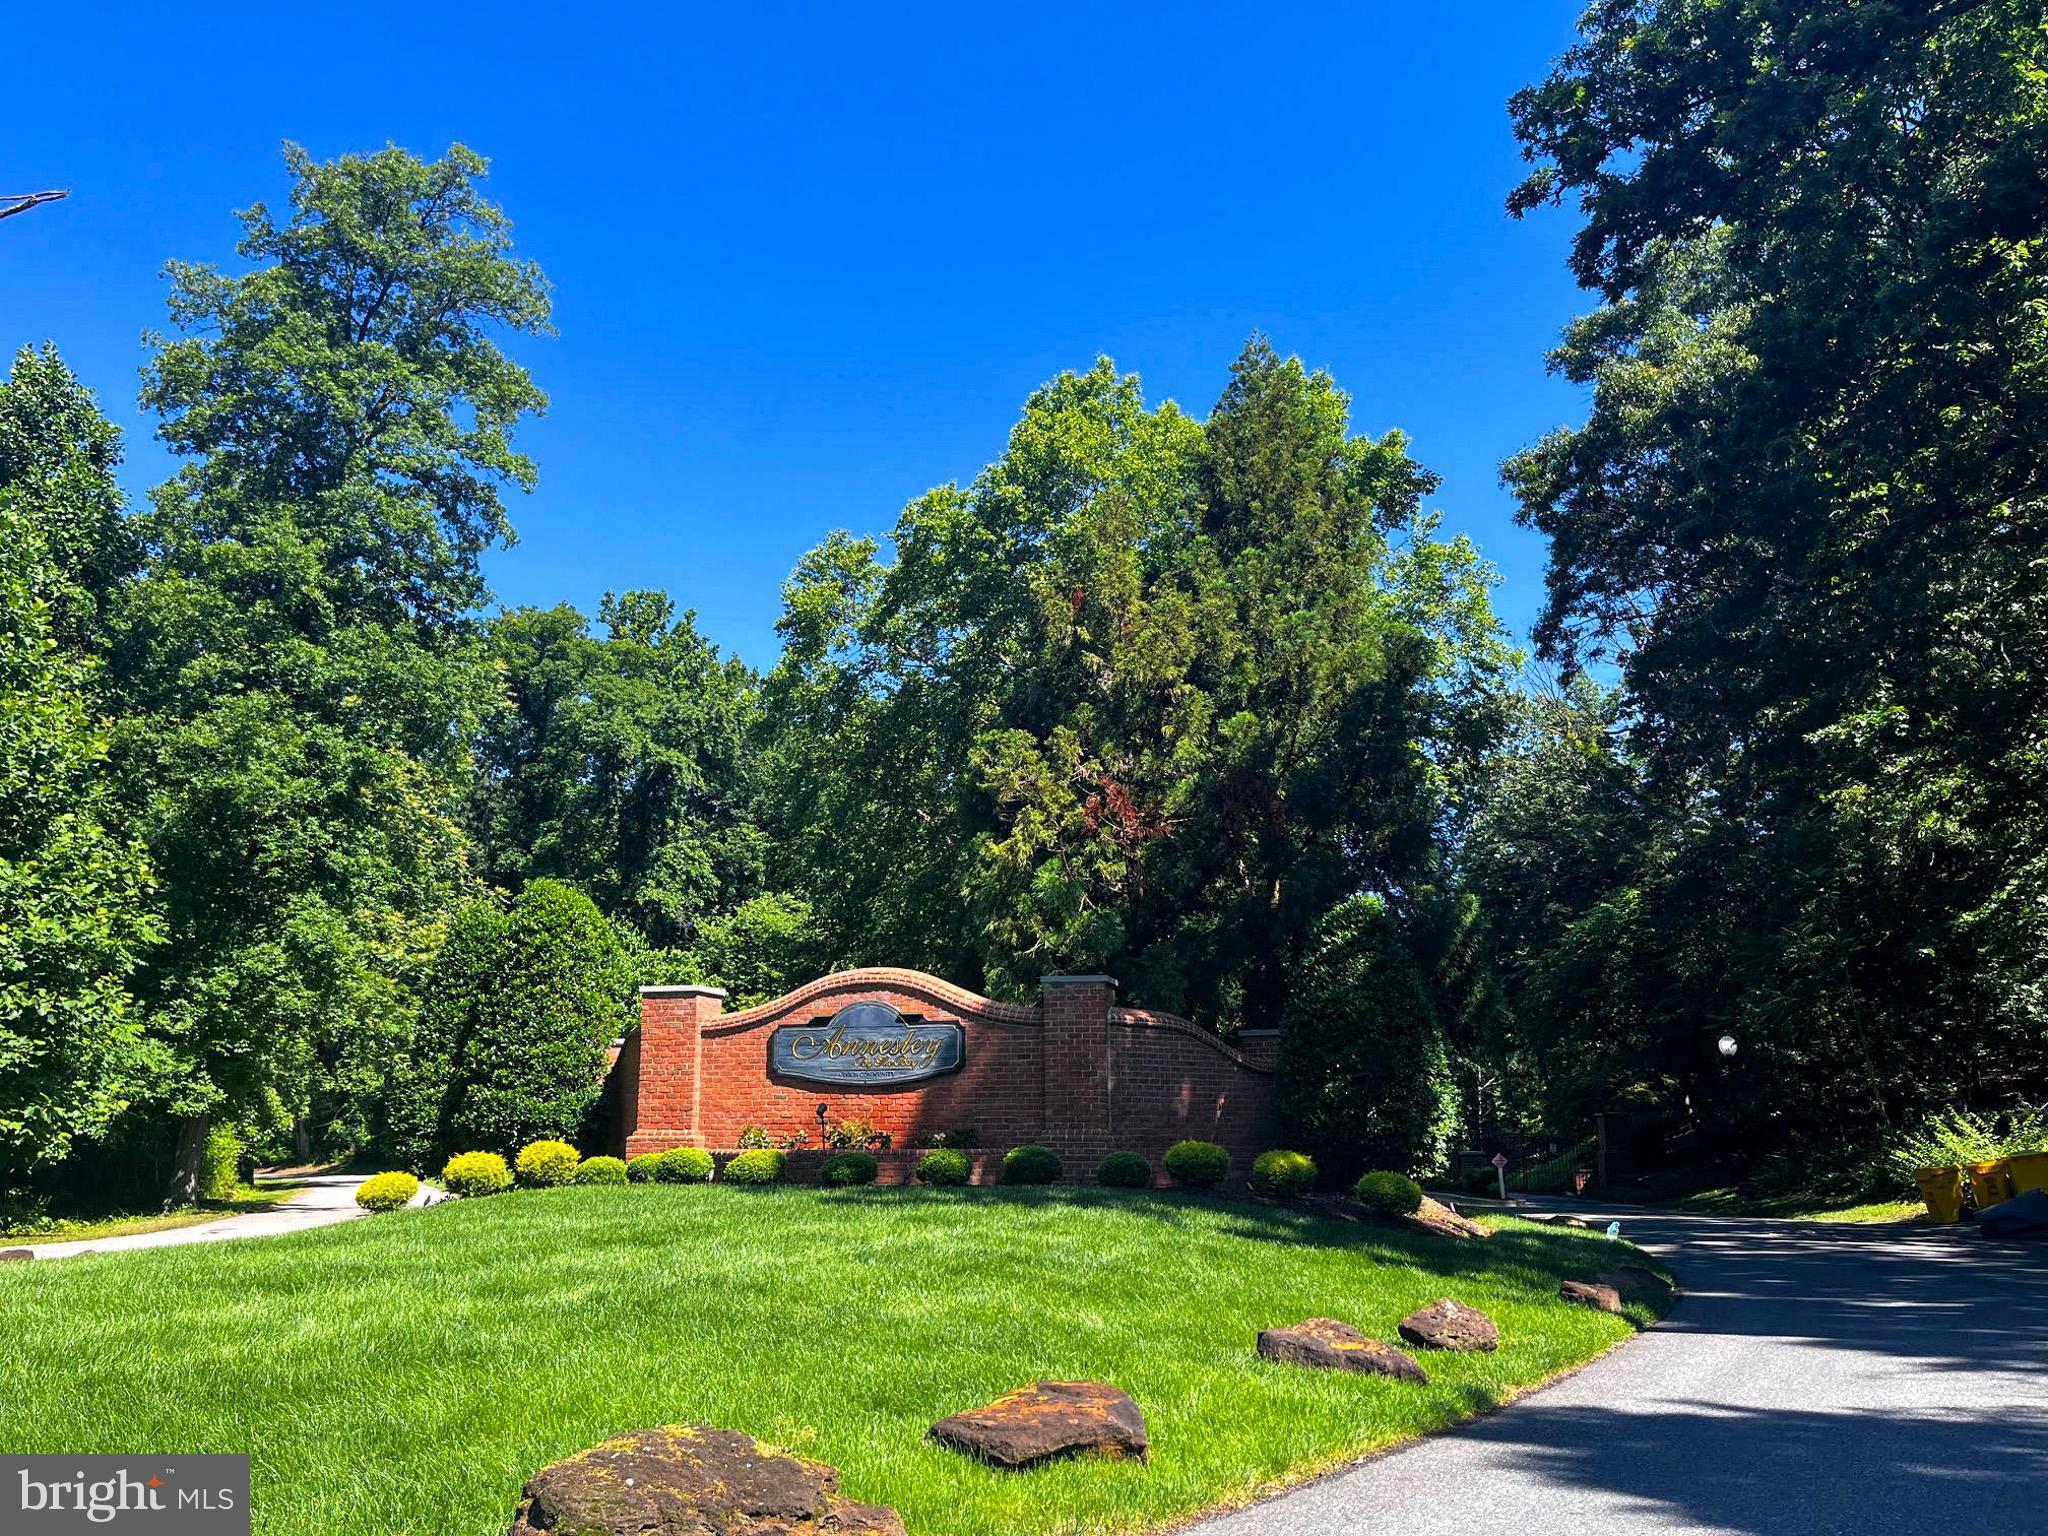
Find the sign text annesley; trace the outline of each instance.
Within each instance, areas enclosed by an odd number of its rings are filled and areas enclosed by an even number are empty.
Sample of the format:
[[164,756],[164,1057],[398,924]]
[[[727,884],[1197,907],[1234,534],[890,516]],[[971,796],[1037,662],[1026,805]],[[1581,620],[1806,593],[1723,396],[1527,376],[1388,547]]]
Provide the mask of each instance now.
[[770,1071],[785,1077],[850,1086],[889,1086],[957,1071],[964,1063],[964,1030],[958,1022],[925,1022],[882,1002],[867,1001],[848,1004],[829,1017],[778,1027],[769,1038]]

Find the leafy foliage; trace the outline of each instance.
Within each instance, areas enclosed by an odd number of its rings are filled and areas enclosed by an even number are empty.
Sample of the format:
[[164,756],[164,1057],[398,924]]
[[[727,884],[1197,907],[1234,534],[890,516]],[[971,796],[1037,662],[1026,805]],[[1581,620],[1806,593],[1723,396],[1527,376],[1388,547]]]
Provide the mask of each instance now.
[[[1732,1129],[1748,1146],[1875,1142],[1941,1105],[2016,1103],[2048,1077],[2048,923],[2038,898],[2048,864],[2039,746],[2048,731],[2048,500],[2040,493],[2048,447],[2048,195],[2048,44],[2029,6],[1753,5],[1617,0],[1589,12],[1584,40],[1512,107],[1533,172],[1512,202],[1517,211],[1573,195],[1582,217],[1572,267],[1605,302],[1569,330],[1552,365],[1592,394],[1586,422],[1542,440],[1506,467],[1526,521],[1553,540],[1548,603],[1537,638],[1561,662],[1607,658],[1621,669],[1627,742],[1555,789],[1591,797],[1544,835],[1536,812],[1508,813],[1528,834],[1489,856],[1499,880],[1526,890],[1545,864],[1564,868],[1566,888],[1542,922],[1553,950],[1527,965],[1535,1014],[1598,1046],[1593,1058],[1536,1050],[1582,1080],[1549,1085],[1557,1103],[1645,1082],[1672,1114]],[[1723,1085],[1713,1042],[1725,1030],[1742,1040],[1740,1078]]]
[[779,1149],[751,1149],[737,1154],[724,1166],[722,1177],[725,1182],[745,1186],[759,1186],[777,1183],[781,1180],[786,1163],[786,1154]]
[[395,1151],[416,1165],[431,1163],[437,1153],[455,1145],[518,1147],[533,1139],[572,1137],[598,1102],[607,1046],[629,1023],[626,976],[616,936],[587,897],[555,881],[530,882],[507,911],[480,899],[459,911],[434,968],[411,1048],[398,1069],[390,1100]]
[[879,1167],[876,1157],[862,1151],[840,1151],[826,1158],[820,1168],[820,1182],[829,1187],[853,1187],[873,1184],[878,1177]]
[[1063,1165],[1057,1155],[1049,1148],[1035,1144],[1016,1147],[1006,1152],[1002,1161],[1000,1177],[1003,1183],[1022,1185],[1056,1183],[1063,1175]]
[[532,1142],[521,1148],[514,1163],[516,1180],[522,1187],[535,1188],[560,1187],[574,1181],[582,1158],[573,1145],[556,1139],[544,1139]]
[[1280,1041],[1275,1087],[1277,1104],[1315,1149],[1336,1161],[1394,1163],[1424,1172],[1441,1167],[1457,1122],[1457,1097],[1444,1030],[1419,969],[1402,943],[1385,903],[1362,896],[1332,912],[1319,931],[1319,947],[1304,964]]
[[1400,1173],[1386,1170],[1375,1170],[1361,1175],[1354,1187],[1354,1197],[1359,1203],[1380,1214],[1392,1216],[1412,1213],[1420,1208],[1424,1192],[1416,1181]]
[[767,821],[834,950],[846,958],[917,964],[1003,995],[1023,995],[1046,970],[1115,971],[1136,1000],[1220,1022],[1277,1017],[1320,914],[1356,889],[1407,887],[1437,858],[1444,767],[1485,737],[1489,684],[1507,658],[1485,596],[1489,574],[1463,539],[1441,539],[1420,501],[1434,484],[1398,435],[1349,437],[1346,400],[1331,380],[1254,342],[1207,423],[1143,403],[1137,381],[1103,361],[1033,394],[1004,454],[969,486],[935,489],[903,511],[886,565],[875,541],[835,535],[804,558],[785,591],[784,656],[765,688],[778,727],[767,767]]
[[1316,1165],[1313,1159],[1299,1152],[1277,1149],[1259,1154],[1254,1160],[1250,1176],[1251,1187],[1264,1193],[1288,1197],[1304,1195],[1312,1190],[1316,1177]]
[[933,1186],[955,1186],[967,1184],[971,1170],[969,1159],[964,1152],[953,1148],[938,1148],[925,1153],[916,1164],[915,1177],[921,1183]]
[[1175,1143],[1167,1149],[1162,1160],[1166,1171],[1177,1184],[1195,1188],[1212,1188],[1220,1185],[1227,1176],[1231,1159],[1227,1149],[1218,1144],[1199,1140],[1187,1139]]
[[1142,1189],[1150,1186],[1152,1173],[1149,1163],[1141,1154],[1130,1151],[1118,1151],[1106,1155],[1097,1166],[1095,1173],[1096,1183],[1108,1187]]
[[626,1172],[629,1182],[644,1183],[657,1181],[664,1153],[645,1153],[629,1159],[626,1164]]
[[474,1151],[459,1154],[449,1159],[442,1169],[442,1182],[450,1192],[459,1196],[478,1197],[500,1193],[512,1188],[513,1176],[503,1156],[493,1152]]
[[0,391],[0,1193],[63,1160],[81,1139],[102,1136],[131,1097],[147,1092],[158,1065],[144,1039],[126,984],[141,955],[159,934],[147,864],[127,839],[104,784],[108,731],[95,712],[101,677],[93,653],[105,591],[121,558],[116,433],[54,352],[23,350]]
[[358,1186],[355,1195],[355,1202],[366,1210],[378,1213],[388,1212],[407,1206],[419,1191],[419,1180],[411,1174],[399,1171],[390,1171],[370,1176]]
[[583,1159],[576,1168],[572,1180],[575,1185],[599,1185],[622,1186],[628,1183],[628,1165],[619,1158],[600,1155]]
[[694,1147],[676,1147],[655,1155],[658,1159],[653,1166],[653,1178],[657,1183],[701,1183],[709,1181],[713,1177],[715,1162],[709,1151]]

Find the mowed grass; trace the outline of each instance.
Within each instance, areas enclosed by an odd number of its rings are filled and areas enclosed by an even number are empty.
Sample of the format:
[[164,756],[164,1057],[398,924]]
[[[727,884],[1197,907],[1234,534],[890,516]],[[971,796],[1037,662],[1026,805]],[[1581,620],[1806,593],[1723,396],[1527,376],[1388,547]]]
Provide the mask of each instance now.
[[[1255,1496],[1483,1409],[1594,1356],[1645,1324],[1559,1303],[1557,1283],[1643,1256],[1600,1235],[1504,1221],[1489,1241],[1459,1243],[1223,1199],[1076,1188],[940,1191],[640,1186],[523,1193],[397,1213],[288,1237],[0,1266],[0,1449],[25,1452],[250,1452],[255,1530],[265,1536],[499,1536],[530,1473],[615,1433],[667,1422],[711,1422],[838,1466],[848,1495],[897,1507],[914,1536],[1136,1531]],[[1084,1459],[1001,1473],[926,1442],[931,1422],[1033,1380],[1098,1378],[1129,1391],[1145,1411],[1154,1450],[1149,1466]],[[1501,1327],[1497,1355],[1426,1355],[1429,1387],[1270,1364],[1252,1353],[1259,1328],[1329,1315],[1391,1340],[1399,1317],[1444,1295],[1484,1309]]]

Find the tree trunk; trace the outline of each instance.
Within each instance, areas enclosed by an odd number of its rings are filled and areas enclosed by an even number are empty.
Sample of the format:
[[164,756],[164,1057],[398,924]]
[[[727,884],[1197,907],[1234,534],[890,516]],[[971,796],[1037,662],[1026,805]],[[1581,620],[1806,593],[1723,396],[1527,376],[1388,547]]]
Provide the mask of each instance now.
[[294,1131],[294,1145],[296,1159],[302,1166],[311,1162],[310,1132],[308,1118],[301,1116],[296,1119]]
[[210,1126],[210,1116],[204,1113],[185,1117],[181,1123],[174,1168],[166,1196],[167,1206],[183,1206],[195,1203],[199,1195],[199,1182]]

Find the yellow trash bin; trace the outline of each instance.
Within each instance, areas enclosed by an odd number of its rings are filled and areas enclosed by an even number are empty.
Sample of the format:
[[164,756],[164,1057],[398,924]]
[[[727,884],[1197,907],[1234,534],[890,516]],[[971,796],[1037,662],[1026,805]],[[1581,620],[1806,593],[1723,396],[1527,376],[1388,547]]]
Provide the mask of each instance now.
[[1932,1223],[1952,1223],[1961,1220],[1963,1198],[1963,1174],[1959,1166],[1923,1168],[1915,1173],[1915,1180]]
[[2021,1154],[2004,1159],[2014,1193],[2020,1193],[2032,1189],[2048,1190],[2048,1150]]
[[1968,1170],[1976,1209],[1982,1210],[2012,1197],[2014,1193],[2013,1182],[2004,1159],[1968,1164]]

